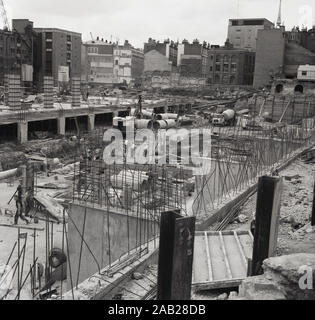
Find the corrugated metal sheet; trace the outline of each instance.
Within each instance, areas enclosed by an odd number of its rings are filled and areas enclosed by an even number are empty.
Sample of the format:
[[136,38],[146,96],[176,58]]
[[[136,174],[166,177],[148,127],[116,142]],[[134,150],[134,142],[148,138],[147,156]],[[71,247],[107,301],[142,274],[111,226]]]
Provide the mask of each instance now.
[[252,259],[253,241],[253,237],[250,231],[227,231],[217,232],[210,231],[206,232],[196,232],[194,252],[193,273],[192,286],[200,290],[204,290],[228,287],[237,287],[247,275],[248,258]]

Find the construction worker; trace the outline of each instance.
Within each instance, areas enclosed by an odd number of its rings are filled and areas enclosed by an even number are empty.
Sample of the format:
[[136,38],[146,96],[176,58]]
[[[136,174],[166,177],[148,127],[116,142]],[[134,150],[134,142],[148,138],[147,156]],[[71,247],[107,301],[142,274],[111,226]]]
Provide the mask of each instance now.
[[29,214],[33,205],[33,200],[32,189],[29,187],[26,193],[25,202],[25,217],[29,217]]
[[27,223],[25,224],[29,224],[29,221],[23,216],[22,201],[20,200],[18,195],[14,195],[14,199],[16,203],[16,213],[14,219],[14,223],[16,226],[18,222],[18,218],[19,218]]
[[18,199],[19,199],[22,204],[22,189],[23,191],[22,186],[23,181],[20,177],[19,182],[19,184],[16,191]]

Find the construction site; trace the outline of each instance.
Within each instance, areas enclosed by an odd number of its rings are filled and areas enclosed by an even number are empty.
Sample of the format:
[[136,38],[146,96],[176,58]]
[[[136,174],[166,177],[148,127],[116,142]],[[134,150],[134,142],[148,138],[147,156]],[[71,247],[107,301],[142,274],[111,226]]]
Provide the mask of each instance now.
[[[5,289],[1,294],[1,299],[157,299],[159,268],[166,267],[158,262],[163,248],[163,219],[171,219],[171,215],[186,219],[188,234],[180,235],[184,241],[177,246],[192,246],[193,255],[182,268],[188,268],[191,262],[191,298],[216,299],[220,290],[228,293],[257,277],[249,277],[248,264],[252,259],[254,244],[255,208],[252,203],[259,189],[258,177],[270,178],[277,187],[277,198],[283,187],[294,181],[302,186],[306,203],[297,216],[273,210],[272,228],[287,228],[284,236],[295,242],[295,253],[311,254],[315,243],[309,240],[309,246],[304,247],[306,239],[297,236],[303,229],[308,237],[315,232],[311,225],[312,186],[314,173],[314,134],[315,104],[311,97],[298,96],[293,99],[285,99],[252,90],[246,92],[234,91],[229,99],[208,100],[202,97],[189,98],[169,95],[165,96],[143,91],[139,97],[89,97],[88,101],[83,101],[79,92],[74,91],[67,104],[46,98],[42,104],[17,105],[17,96],[22,90],[10,81],[6,92],[8,104],[3,106],[0,117],[4,140],[1,149],[1,235],[1,264],[10,266],[10,271],[3,269]],[[164,129],[211,130],[211,149],[203,160],[209,164],[210,170],[195,176],[193,164],[182,164],[184,134],[177,135],[177,155],[168,153],[166,163],[130,164],[106,164],[102,155],[107,143],[102,139],[107,129],[116,128],[126,138],[129,121],[135,128],[135,134],[149,128],[156,136]],[[20,184],[23,200],[32,195],[28,210],[28,224],[20,223],[12,225],[15,213],[13,195]],[[278,259],[276,253],[286,254],[274,238],[273,252],[265,258]],[[250,291],[256,286],[255,281],[243,298],[266,293]],[[293,175],[284,173],[295,166],[303,166]],[[6,127],[15,124],[17,136]],[[271,293],[277,298],[280,294],[275,286]],[[251,202],[252,208],[242,213]],[[168,230],[173,235],[180,231]],[[283,196],[281,201],[287,203],[287,199]],[[47,84],[45,90],[52,91]]]
[[[90,90],[88,95],[80,77],[71,77],[69,94],[56,94],[56,78],[45,75],[41,92],[30,93],[18,71],[5,74],[0,114],[0,300],[314,300],[315,246],[315,98],[313,91],[315,79],[306,83],[309,91],[279,92],[279,82],[275,81],[269,88],[257,89],[251,86],[205,86],[166,88],[127,88],[123,90]],[[108,158],[117,159],[109,164]]]

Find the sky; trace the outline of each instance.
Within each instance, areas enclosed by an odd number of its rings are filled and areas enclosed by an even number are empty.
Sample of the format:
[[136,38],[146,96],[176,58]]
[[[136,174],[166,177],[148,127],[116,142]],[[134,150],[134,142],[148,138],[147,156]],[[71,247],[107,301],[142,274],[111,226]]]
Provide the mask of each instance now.
[[[228,20],[232,18],[266,18],[273,22],[277,19],[280,0],[52,0],[3,0],[5,5],[9,21],[13,18],[27,18],[34,22],[34,27],[54,27],[82,33],[83,41],[91,40],[91,35],[109,40],[122,42],[126,39],[136,47],[142,48],[149,37],[162,41],[168,38],[175,41],[186,39],[190,41],[197,39],[214,44],[223,45],[227,37]],[[282,0],[282,19],[287,29],[303,24],[310,27],[315,24],[315,0]]]

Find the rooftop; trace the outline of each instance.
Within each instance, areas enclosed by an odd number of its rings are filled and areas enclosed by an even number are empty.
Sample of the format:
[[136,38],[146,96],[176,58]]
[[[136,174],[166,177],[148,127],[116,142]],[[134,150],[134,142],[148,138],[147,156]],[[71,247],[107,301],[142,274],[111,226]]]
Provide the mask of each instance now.
[[75,35],[80,36],[83,34],[67,30],[56,28],[34,28],[34,31],[39,32],[56,32],[72,34]]

